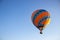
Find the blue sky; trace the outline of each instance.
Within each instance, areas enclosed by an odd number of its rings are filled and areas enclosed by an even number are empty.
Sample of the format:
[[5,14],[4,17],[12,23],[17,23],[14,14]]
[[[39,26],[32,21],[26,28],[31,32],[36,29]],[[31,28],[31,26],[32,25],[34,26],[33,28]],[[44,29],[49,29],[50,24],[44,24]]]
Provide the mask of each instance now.
[[[60,16],[60,2],[59,4],[60,1],[56,0],[1,0],[0,3],[0,39],[3,40],[45,40],[43,39],[48,40],[60,40],[60,18],[59,20]],[[37,10],[38,9],[44,9],[48,11],[50,13],[51,17],[51,21],[49,25],[47,25],[47,27],[43,30],[43,34],[41,35],[39,30],[32,24],[31,19],[31,15],[33,11]]]

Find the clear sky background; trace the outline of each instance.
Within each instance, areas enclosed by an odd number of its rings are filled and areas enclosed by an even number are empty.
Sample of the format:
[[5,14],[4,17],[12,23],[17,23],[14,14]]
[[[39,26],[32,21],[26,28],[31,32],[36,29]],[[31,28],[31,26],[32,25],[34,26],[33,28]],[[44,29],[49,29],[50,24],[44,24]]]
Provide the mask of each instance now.
[[[45,40],[43,39],[48,40],[60,40],[60,2],[59,4],[60,1],[58,0],[0,0],[0,40]],[[43,34],[41,35],[39,30],[32,24],[31,19],[31,15],[33,11],[37,10],[38,9],[44,9],[48,11],[51,15],[51,21],[49,25],[43,30]]]

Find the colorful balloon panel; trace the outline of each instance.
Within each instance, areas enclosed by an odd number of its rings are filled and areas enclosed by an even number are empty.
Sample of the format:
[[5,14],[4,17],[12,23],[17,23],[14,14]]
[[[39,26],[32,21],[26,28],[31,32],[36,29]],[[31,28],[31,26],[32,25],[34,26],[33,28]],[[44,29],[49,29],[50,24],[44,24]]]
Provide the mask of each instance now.
[[48,24],[50,21],[50,13],[49,15],[48,11],[41,9],[39,10],[37,10],[33,12],[31,17],[32,19],[33,24],[36,26],[40,26],[44,25],[44,26]]

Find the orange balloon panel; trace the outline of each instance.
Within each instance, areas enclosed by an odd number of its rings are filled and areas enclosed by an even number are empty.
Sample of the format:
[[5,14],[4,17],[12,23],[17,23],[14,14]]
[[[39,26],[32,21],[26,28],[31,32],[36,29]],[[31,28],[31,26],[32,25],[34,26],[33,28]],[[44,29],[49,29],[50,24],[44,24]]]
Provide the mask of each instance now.
[[34,16],[39,10],[37,10],[33,12],[31,17],[32,21]]

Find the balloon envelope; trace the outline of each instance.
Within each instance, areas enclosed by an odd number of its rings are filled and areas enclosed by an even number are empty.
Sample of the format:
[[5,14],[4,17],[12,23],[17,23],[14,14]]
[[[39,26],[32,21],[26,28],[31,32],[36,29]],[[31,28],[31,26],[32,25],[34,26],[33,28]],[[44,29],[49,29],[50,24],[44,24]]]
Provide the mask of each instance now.
[[49,12],[43,9],[38,9],[40,10],[35,10],[32,14],[31,18],[34,25],[39,29],[39,27],[41,27],[45,28],[46,25],[50,23],[50,16]]

